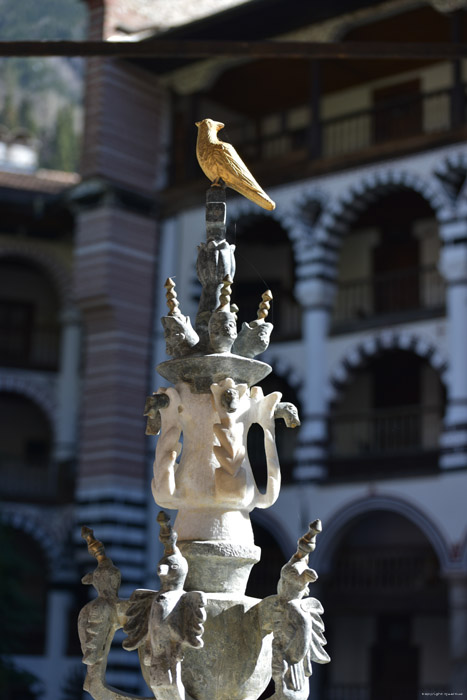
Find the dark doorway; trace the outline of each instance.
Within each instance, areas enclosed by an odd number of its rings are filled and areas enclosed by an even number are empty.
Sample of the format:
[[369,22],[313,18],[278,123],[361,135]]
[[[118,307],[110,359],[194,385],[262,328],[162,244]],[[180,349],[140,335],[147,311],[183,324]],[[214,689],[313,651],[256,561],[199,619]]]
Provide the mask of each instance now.
[[370,674],[371,678],[371,699],[384,700],[416,700],[418,696],[419,676],[419,649],[411,644],[411,621],[409,615],[381,615],[377,624],[378,634],[377,641],[371,650]]

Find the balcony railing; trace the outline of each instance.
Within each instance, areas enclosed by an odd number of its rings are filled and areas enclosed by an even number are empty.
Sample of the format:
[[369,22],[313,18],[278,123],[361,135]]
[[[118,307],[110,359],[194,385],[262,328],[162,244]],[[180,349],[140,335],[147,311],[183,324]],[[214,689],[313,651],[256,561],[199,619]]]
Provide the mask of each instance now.
[[352,457],[360,455],[381,455],[394,454],[419,450],[436,450],[441,427],[442,413],[441,406],[424,407],[416,406],[403,406],[389,409],[378,409],[371,412],[344,414],[335,414],[331,419],[331,442],[333,455],[337,457]]
[[0,493],[0,499],[13,501],[18,500],[26,500],[34,502],[67,502],[72,499],[74,477],[72,464],[58,465],[49,461],[43,465],[39,464],[33,465],[21,458],[0,453],[0,468],[1,472]]
[[[361,110],[324,121],[322,125],[323,141],[323,156],[327,157],[338,156],[365,149],[374,145],[421,134],[439,133],[448,130],[451,125],[451,88],[433,92],[413,95],[379,104],[370,109]],[[405,128],[408,123],[411,128]]]
[[333,575],[331,590],[342,594],[357,594],[362,595],[379,593],[387,593],[392,595],[403,594],[420,590],[432,575],[432,561],[427,555],[427,551],[425,547],[408,546],[404,547],[399,546],[392,549],[391,547],[380,548],[364,547],[341,553]]
[[444,281],[436,267],[432,266],[405,269],[341,283],[338,290],[333,319],[334,325],[355,321],[360,321],[384,314],[395,313],[401,313],[418,310],[422,310],[435,312],[441,310],[445,303],[445,288]]
[[56,324],[34,326],[30,329],[6,327],[0,327],[0,366],[15,367],[30,369],[56,370],[58,366],[60,329]]
[[[292,110],[284,110],[268,115],[265,119],[230,121],[225,139],[235,144],[248,164],[253,164],[292,156],[294,161],[316,159],[342,157],[355,153],[363,153],[383,144],[420,136],[442,134],[466,121],[465,86],[461,85],[440,90],[410,95],[376,104],[366,109],[356,110],[319,120],[313,120],[311,109],[304,104]],[[180,183],[195,176],[198,172],[186,154],[192,151],[187,147],[181,148],[186,141],[186,129],[174,127],[176,150],[173,157],[172,183]],[[453,110],[454,96],[456,104],[460,104],[459,109]]]
[[[398,99],[389,100],[367,109],[358,110],[322,120],[319,126],[321,137],[321,157],[339,156],[366,149],[378,144],[415,135],[445,132],[451,128],[451,110],[452,88],[425,93],[419,93]],[[305,149],[311,141],[310,130],[313,126],[310,115],[309,123],[296,128],[287,125],[291,120],[287,111],[277,115],[277,130],[266,134],[260,129],[252,130],[251,124],[244,122],[229,125],[229,135],[241,149],[244,155],[251,160],[269,160],[286,154]],[[412,129],[406,132],[404,125],[410,122]]]

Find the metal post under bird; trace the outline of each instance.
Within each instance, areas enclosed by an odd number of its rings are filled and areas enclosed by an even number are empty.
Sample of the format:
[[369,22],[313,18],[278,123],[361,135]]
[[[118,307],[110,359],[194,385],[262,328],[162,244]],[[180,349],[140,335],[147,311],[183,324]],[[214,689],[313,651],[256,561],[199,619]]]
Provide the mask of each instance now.
[[219,140],[217,134],[224,126],[223,122],[218,122],[211,119],[204,119],[197,122],[198,132],[196,151],[197,158],[201,168],[213,185],[220,185],[221,181],[231,188],[265,209],[271,211],[275,209],[275,204],[259,185],[250,172],[245,164],[231,144]]

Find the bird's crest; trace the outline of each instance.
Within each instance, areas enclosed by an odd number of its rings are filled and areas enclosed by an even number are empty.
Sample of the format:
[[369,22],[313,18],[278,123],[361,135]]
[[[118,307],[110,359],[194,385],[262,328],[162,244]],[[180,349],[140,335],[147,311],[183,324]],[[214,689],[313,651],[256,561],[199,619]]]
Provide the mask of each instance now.
[[171,526],[169,517],[165,511],[160,511],[157,518],[160,528],[159,540],[164,546],[164,556],[170,556],[178,552],[178,548],[176,545],[178,536]]

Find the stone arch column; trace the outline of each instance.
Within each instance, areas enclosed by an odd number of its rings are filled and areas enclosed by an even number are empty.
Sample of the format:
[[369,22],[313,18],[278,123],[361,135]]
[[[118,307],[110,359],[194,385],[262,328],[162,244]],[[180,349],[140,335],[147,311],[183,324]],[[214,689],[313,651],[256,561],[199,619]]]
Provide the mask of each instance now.
[[297,465],[293,475],[299,480],[320,480],[326,477],[326,462],[328,443],[328,411],[326,391],[326,347],[331,314],[335,293],[335,282],[314,275],[313,278],[299,280],[295,290],[296,296],[303,307],[303,339],[307,366],[304,378],[303,394],[304,400],[302,421],[296,453]]
[[56,403],[57,407],[53,428],[54,436],[54,459],[58,462],[68,461],[76,455],[77,412],[78,408],[80,369],[81,330],[78,312],[72,300],[71,281],[71,271],[50,245],[28,241],[19,241],[2,241],[0,248],[0,258],[13,257],[36,265],[51,281],[55,289],[60,308],[60,345]]
[[411,190],[419,194],[430,206],[439,223],[449,208],[448,197],[436,181],[431,182],[401,168],[390,168],[365,175],[361,180],[351,185],[344,194],[334,200],[320,212],[306,238],[297,223],[300,234],[295,242],[297,252],[299,281],[295,291],[297,298],[304,308],[303,321],[303,336],[307,369],[304,383],[305,413],[300,436],[300,446],[297,452],[298,465],[295,474],[297,479],[323,479],[326,475],[325,464],[328,440],[327,419],[328,407],[326,387],[326,343],[336,288],[339,249],[343,238],[359,215],[377,199],[398,190]]
[[327,392],[330,400],[333,404],[340,399],[343,390],[352,379],[355,372],[360,368],[371,358],[376,356],[380,353],[390,350],[398,350],[411,352],[427,362],[438,375],[443,384],[446,385],[447,377],[447,360],[434,344],[419,334],[413,333],[385,330],[368,337],[353,345],[349,346],[345,354],[331,372]]
[[443,242],[440,263],[440,270],[446,282],[446,310],[449,364],[447,402],[447,406],[441,443],[442,452],[440,464],[443,469],[455,469],[467,466],[467,301],[467,219],[462,211],[463,207],[459,206],[449,219],[441,225],[441,235]]
[[57,388],[57,406],[58,404],[54,456],[55,460],[60,463],[73,459],[76,454],[80,381],[81,333],[81,324],[79,312],[73,304],[63,309],[60,316],[61,326],[59,374]]

